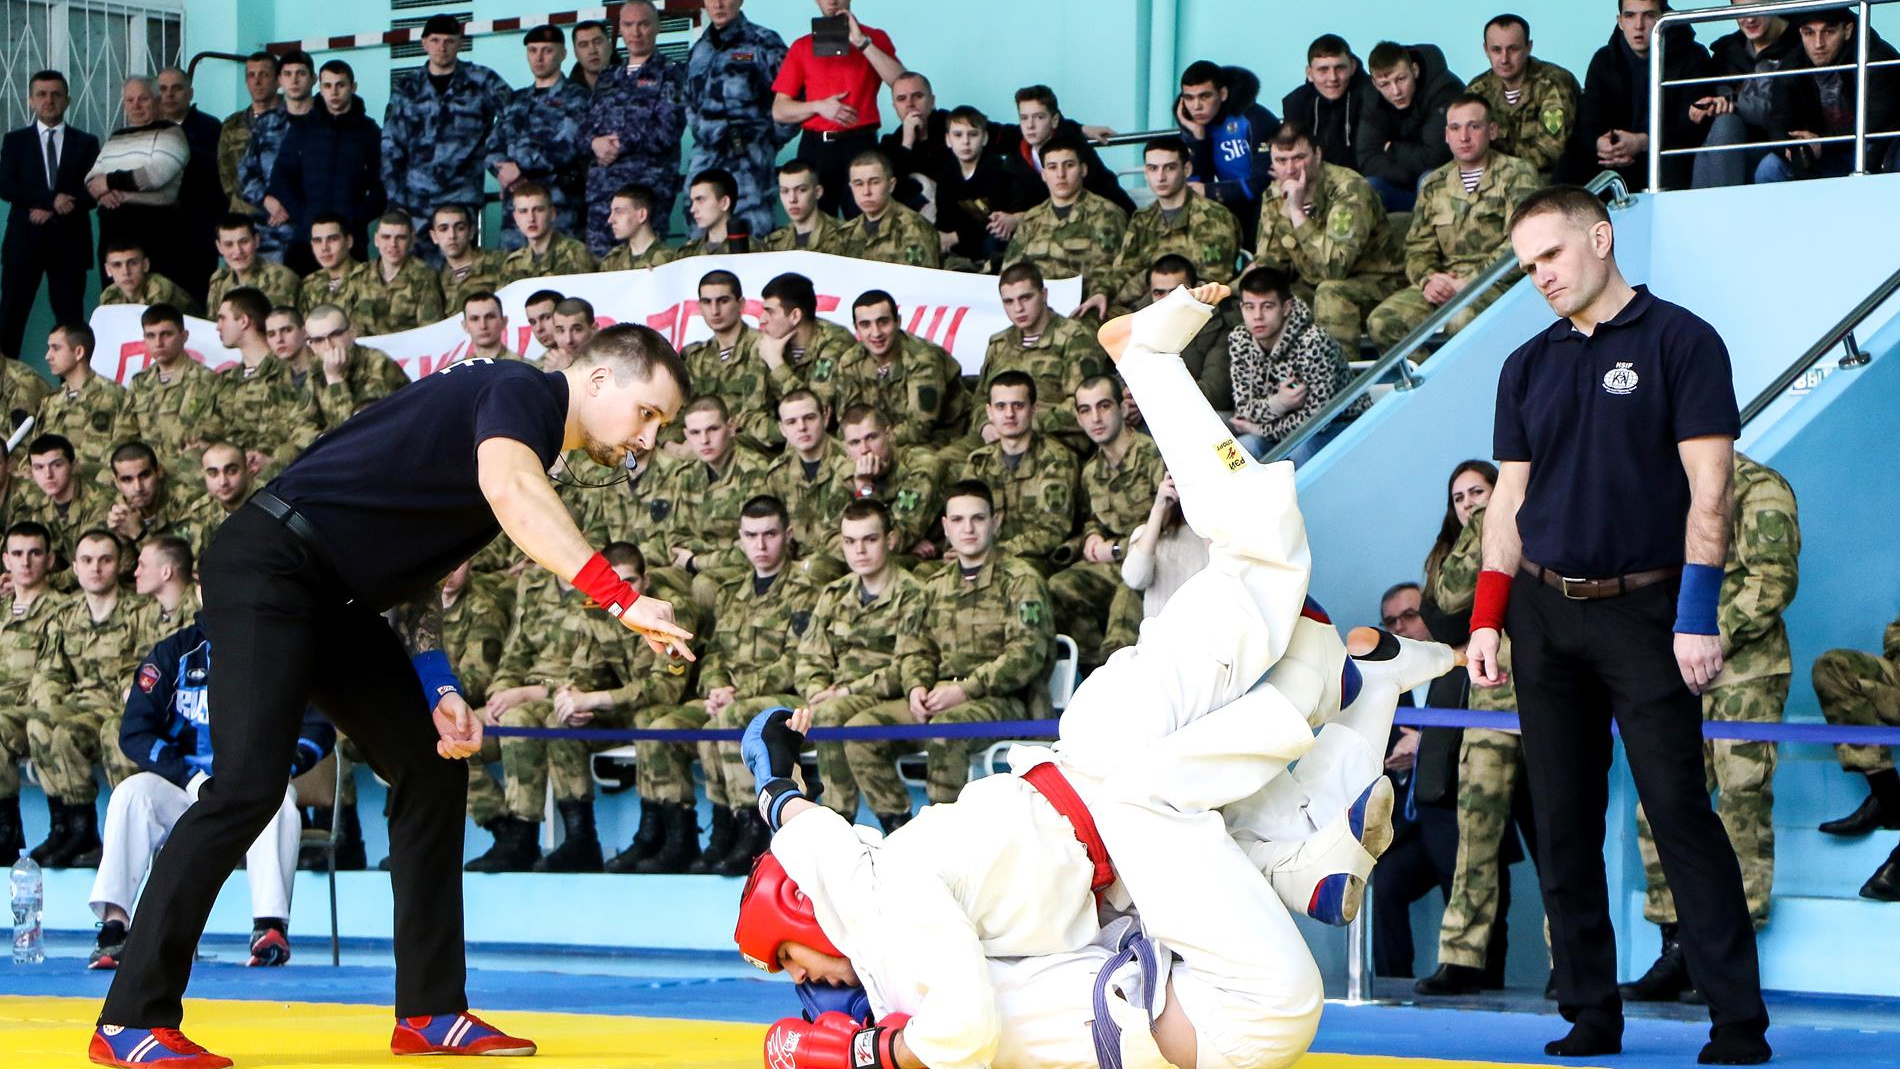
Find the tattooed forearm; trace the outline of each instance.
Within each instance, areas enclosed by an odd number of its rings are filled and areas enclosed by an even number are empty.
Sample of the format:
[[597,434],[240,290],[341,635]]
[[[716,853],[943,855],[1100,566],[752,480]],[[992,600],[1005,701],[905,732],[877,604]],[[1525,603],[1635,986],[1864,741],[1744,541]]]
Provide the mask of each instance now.
[[435,590],[431,589],[411,600],[395,607],[390,614],[391,625],[412,656],[428,651],[444,649],[443,638],[444,628],[439,598]]

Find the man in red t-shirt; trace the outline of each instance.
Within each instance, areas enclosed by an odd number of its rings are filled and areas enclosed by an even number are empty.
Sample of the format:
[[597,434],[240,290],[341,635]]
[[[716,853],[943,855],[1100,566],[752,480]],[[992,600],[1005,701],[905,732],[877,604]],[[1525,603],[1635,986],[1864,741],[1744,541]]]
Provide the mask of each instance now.
[[880,86],[895,82],[905,71],[887,34],[878,29],[863,27],[850,11],[851,0],[816,0],[822,17],[847,19],[849,52],[842,56],[817,56],[812,34],[794,40],[774,82],[773,120],[782,124],[799,124],[803,129],[796,157],[811,164],[818,172],[823,192],[819,207],[834,216],[843,208],[846,219],[858,213],[854,203],[847,195],[849,161],[862,150],[875,147],[880,121],[877,102]]

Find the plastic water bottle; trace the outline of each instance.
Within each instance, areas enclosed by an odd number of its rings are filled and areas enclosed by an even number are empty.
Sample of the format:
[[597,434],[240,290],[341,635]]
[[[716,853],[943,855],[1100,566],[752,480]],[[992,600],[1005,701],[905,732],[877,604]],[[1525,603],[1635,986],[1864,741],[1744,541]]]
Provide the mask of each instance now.
[[11,869],[10,885],[13,920],[13,960],[15,964],[41,964],[45,959],[41,918],[43,899],[43,881],[40,866],[23,853]]

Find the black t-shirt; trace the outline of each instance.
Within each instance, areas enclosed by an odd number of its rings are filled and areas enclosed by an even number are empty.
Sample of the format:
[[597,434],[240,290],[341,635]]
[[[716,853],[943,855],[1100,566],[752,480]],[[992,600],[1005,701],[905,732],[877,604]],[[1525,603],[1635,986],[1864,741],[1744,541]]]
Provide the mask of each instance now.
[[560,457],[568,399],[566,379],[523,362],[472,358],[448,366],[371,405],[320,438],[267,488],[304,515],[322,536],[331,565],[357,601],[384,610],[434,584],[492,540],[500,528],[478,484],[476,449],[493,436],[517,440],[533,449],[545,468]]
[[1685,527],[1691,493],[1676,444],[1695,437],[1739,435],[1739,419],[1727,349],[1716,331],[1699,317],[1638,287],[1634,299],[1588,337],[1561,320],[1509,356],[1499,377],[1493,450],[1497,460],[1530,462],[1529,483],[1517,518],[1525,558],[1573,578],[1605,578],[1684,564]]

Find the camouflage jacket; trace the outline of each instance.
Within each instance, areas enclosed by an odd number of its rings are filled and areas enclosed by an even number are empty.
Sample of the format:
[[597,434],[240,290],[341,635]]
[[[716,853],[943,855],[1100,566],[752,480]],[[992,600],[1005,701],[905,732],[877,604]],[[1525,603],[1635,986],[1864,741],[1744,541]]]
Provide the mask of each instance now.
[[[315,110],[294,117],[281,102],[276,109],[256,118],[252,123],[247,145],[238,166],[238,197],[255,211],[260,238],[260,249],[274,252],[288,247],[295,239],[295,219],[278,226],[268,226],[263,217],[263,207],[276,160],[293,124],[303,120]],[[319,108],[323,106],[320,100],[312,103]]]
[[254,260],[250,278],[246,279],[222,262],[210,278],[208,294],[208,306],[214,314],[226,295],[232,290],[243,287],[255,288],[264,294],[273,307],[281,306],[298,307],[301,288],[301,281],[294,271],[280,263],[259,256]]
[[938,345],[905,331],[898,336],[888,367],[880,368],[875,357],[860,344],[850,351],[837,368],[827,374],[821,365],[812,367],[813,390],[823,396],[829,391],[834,413],[861,402],[875,405],[893,419],[893,436],[897,445],[944,444],[962,432],[968,421],[969,396],[957,360]]
[[442,608],[443,648],[450,660],[465,697],[472,708],[486,703],[490,683],[501,661],[508,627],[508,616],[499,599],[483,585],[471,582],[452,604]]
[[742,323],[737,343],[729,350],[722,350],[717,338],[710,338],[685,346],[681,354],[688,368],[693,390],[696,394],[717,396],[725,403],[733,426],[753,444],[764,449],[783,443],[783,438],[778,426],[776,403],[779,392],[774,388],[770,371],[758,353],[759,331]]
[[673,506],[672,499],[661,494],[673,472],[689,462],[663,450],[656,450],[649,454],[648,462],[635,477],[615,485],[590,489],[580,497],[580,515],[576,521],[593,545],[599,545],[611,541],[625,541],[636,545],[646,557],[650,571],[672,564],[663,533],[665,523]]
[[1145,521],[1152,508],[1157,488],[1166,471],[1159,449],[1149,435],[1130,431],[1131,443],[1120,464],[1111,467],[1104,452],[1097,447],[1081,464],[1081,485],[1084,501],[1079,511],[1083,516],[1082,535],[1096,534],[1112,542],[1122,541]]
[[186,523],[195,537],[192,546],[195,561],[201,561],[218,531],[234,510],[228,512],[222,504],[207,492],[197,496],[190,504],[188,517]]
[[821,212],[816,212],[813,217],[813,227],[803,245],[799,244],[796,226],[789,224],[774,231],[764,241],[762,251],[806,251],[859,258],[862,254],[853,231],[840,221]]
[[29,689],[40,668],[44,634],[70,603],[72,597],[46,588],[29,605],[22,607],[17,596],[10,596],[0,603],[0,706],[20,707],[27,702]]
[[1084,295],[1110,292],[1119,284],[1111,281],[1113,264],[1126,234],[1128,219],[1120,206],[1085,189],[1063,218],[1050,200],[1028,209],[1013,235],[1002,262],[1005,268],[1024,261],[1035,264],[1049,281],[1081,276]]
[[858,258],[899,265],[938,268],[941,261],[941,242],[935,227],[915,211],[899,203],[892,202],[883,219],[876,224],[876,232],[872,233],[872,223],[868,216],[862,214],[843,224],[844,240],[852,244]]
[[1792,674],[1792,658],[1783,616],[1797,593],[1801,539],[1795,495],[1782,475],[1736,451],[1730,541],[1717,614],[1726,666],[1710,686],[1723,686],[1768,676]]
[[390,334],[437,322],[444,318],[444,301],[437,271],[419,258],[411,256],[402,263],[393,279],[385,280],[380,260],[368,264],[369,290],[373,295],[361,309],[368,321],[355,323],[360,337]]
[[128,407],[137,422],[140,438],[153,448],[163,465],[173,472],[195,471],[195,451],[188,451],[185,444],[189,440],[206,440],[223,434],[224,424],[222,408],[223,381],[218,375],[186,356],[167,375],[156,363],[150,364],[130,381]]
[[425,66],[392,76],[382,127],[381,159],[382,177],[390,205],[420,219],[427,216],[439,205],[453,203],[479,207],[483,199],[483,155],[491,128],[509,100],[510,88],[502,77],[488,67],[460,61],[451,75],[446,92],[435,92]]
[[503,264],[506,254],[499,250],[471,248],[472,257],[470,263],[458,269],[445,263],[437,272],[437,282],[443,296],[443,315],[448,318],[461,314],[467,298],[478,292],[496,292],[504,285]]
[[725,156],[741,148],[743,143],[765,143],[775,148],[786,143],[797,131],[797,126],[783,126],[772,122],[773,81],[788,51],[781,35],[748,19],[741,13],[722,30],[709,26],[688,53],[685,78],[688,122],[695,144]]
[[1324,163],[1322,180],[1311,188],[1312,208],[1303,224],[1295,228],[1285,211],[1283,183],[1274,180],[1263,201],[1255,263],[1280,269],[1309,287],[1325,281],[1364,277],[1391,278],[1395,284],[1403,271],[1400,238],[1390,225],[1380,198],[1365,179],[1349,168]]
[[623,61],[601,72],[581,128],[581,141],[585,146],[603,135],[616,134],[620,137],[619,157],[610,165],[591,164],[587,178],[590,191],[608,193],[626,184],[645,184],[663,200],[676,196],[681,186],[680,157],[687,94],[685,65],[656,50],[638,69],[629,69]]
[[344,308],[359,336],[366,337],[372,334],[366,327],[378,321],[381,284],[373,265],[346,259],[342,274],[336,277],[321,267],[305,276],[300,285],[298,303],[299,311],[306,316],[318,305],[329,303]]
[[7,523],[34,521],[46,526],[51,534],[54,547],[70,560],[78,536],[90,529],[104,527],[112,506],[119,499],[116,491],[92,478],[75,473],[73,477],[74,496],[63,511],[31,479],[16,485],[7,512]]
[[[628,713],[647,708],[676,706],[685,699],[692,665],[684,656],[675,654],[662,657],[618,619],[591,608],[583,611],[583,631],[571,658],[576,679],[594,677],[599,689],[609,691],[614,709]],[[702,642],[697,610],[689,592],[655,587],[650,592],[673,605],[675,622],[695,636],[695,644]]]
[[844,509],[854,498],[854,463],[836,437],[827,437],[822,444],[823,452],[814,475],[806,477],[802,460],[794,450],[788,448],[770,463],[765,472],[763,491],[779,498],[791,514],[793,536],[803,556],[819,554],[840,558],[840,517]]
[[1487,98],[1499,132],[1491,144],[1493,151],[1521,159],[1540,172],[1549,173],[1562,155],[1576,122],[1582,91],[1574,75],[1562,67],[1532,58],[1528,60],[1525,84],[1517,106],[1510,106],[1501,80],[1490,70],[1472,81],[1467,91]]
[[1112,307],[1126,309],[1147,294],[1150,265],[1161,255],[1180,254],[1194,263],[1202,282],[1226,282],[1233,279],[1240,241],[1239,223],[1227,209],[1212,198],[1192,193],[1171,223],[1156,202],[1136,212],[1130,220],[1119,251],[1105,276],[1089,287],[1089,295],[1106,294]]
[[738,515],[746,500],[762,491],[764,475],[769,459],[737,442],[723,472],[717,472],[696,457],[686,458],[655,491],[656,522],[662,524],[666,544],[683,548],[695,556],[695,567],[702,572],[721,564],[737,562]]
[[42,710],[79,699],[117,711],[123,706],[123,695],[148,648],[139,646],[138,620],[146,599],[124,591],[104,621],[94,621],[86,597],[72,596],[41,632],[41,660],[28,690],[28,701]]
[[657,239],[643,252],[636,256],[625,242],[619,243],[600,260],[599,271],[606,272],[653,268],[680,259],[680,253]]
[[858,344],[851,332],[827,320],[816,319],[811,342],[800,350],[788,342],[784,360],[780,367],[770,371],[771,380],[779,397],[800,388],[809,388],[820,397],[835,416],[842,412],[836,403],[837,395],[833,378],[837,369]]
[[702,665],[698,690],[702,696],[727,685],[735,688],[740,698],[789,693],[795,687],[795,658],[786,654],[796,648],[811,624],[811,613],[819,593],[817,585],[788,563],[763,594],[755,592],[754,573],[750,568],[720,584],[715,597],[715,621]]
[[241,194],[239,168],[251,139],[253,126],[261,116],[248,105],[226,117],[221,126],[218,148],[218,169],[221,185],[228,198],[229,211],[248,215],[262,210],[262,204],[254,205],[246,201]]
[[938,524],[943,508],[942,493],[947,484],[944,462],[930,448],[919,446],[894,450],[894,466],[873,484],[871,497],[883,503],[891,513],[893,530],[897,535],[897,553],[906,553],[921,540],[937,541],[941,531]]
[[47,380],[20,359],[0,360],[0,403],[8,413],[16,409],[32,412],[38,411],[43,401],[54,391]]
[[943,682],[959,683],[971,700],[987,697],[1030,697],[1028,692],[1044,680],[1055,635],[1044,580],[1033,566],[997,549],[971,579],[965,579],[958,567],[949,567],[925,584],[918,626],[904,630],[897,639],[898,673],[904,693]]
[[77,468],[81,478],[88,481],[105,466],[116,445],[138,438],[137,420],[129,408],[129,395],[124,387],[94,372],[76,392],[62,383],[40,403],[36,434],[58,434],[67,438],[74,447]]
[[1107,373],[1110,362],[1090,329],[1076,321],[1053,313],[1035,344],[1026,346],[1022,329],[1012,326],[990,338],[977,388],[972,399],[968,433],[978,437],[987,421],[987,402],[991,381],[1004,371],[1022,371],[1035,379],[1038,404],[1035,426],[1038,433],[1054,437],[1075,449],[1087,445],[1075,416],[1074,397],[1083,380]]
[[200,315],[203,311],[196,300],[175,283],[160,273],[150,271],[135,295],[128,296],[119,286],[109,284],[102,290],[98,303],[103,306],[124,305],[146,305],[169,304],[190,315]]
[[[1480,508],[1473,513],[1436,572],[1427,574],[1424,594],[1443,612],[1454,615],[1468,613],[1474,602],[1478,575],[1482,567],[1482,534],[1486,509]],[[1497,687],[1471,686],[1467,702],[1473,710],[1508,711],[1517,709],[1514,684],[1508,674],[1512,663],[1510,636],[1506,633],[1501,636],[1499,663],[1506,673],[1506,681]]]
[[1004,461],[1001,441],[973,450],[958,478],[980,480],[991,488],[996,508],[1003,512],[997,539],[997,550],[1040,564],[1068,539],[1075,525],[1079,475],[1077,458],[1068,449],[1040,435],[1031,434],[1029,446],[1013,469]]
[[168,612],[156,598],[144,599],[136,615],[136,649],[149,652],[163,639],[180,630],[193,621],[202,608],[194,592],[188,585],[177,608]]
[[352,349],[342,382],[331,384],[322,369],[320,357],[314,357],[305,383],[314,400],[320,426],[326,430],[339,424],[356,412],[407,384],[411,381],[399,364],[381,350],[355,345]]
[[241,361],[222,371],[223,391],[219,408],[224,417],[225,435],[236,445],[271,456],[278,465],[287,464],[310,445],[321,430],[311,394],[293,383],[289,367],[273,355],[267,353],[255,368],[247,372]]
[[586,690],[598,689],[593,680],[576,679],[572,666],[572,652],[585,633],[589,598],[538,566],[530,566],[517,581],[514,616],[503,645],[501,658],[489,681],[489,696],[501,691],[527,685],[546,685],[551,692],[561,685],[582,685]]
[[532,248],[526,245],[505,255],[501,271],[504,284],[529,278],[594,273],[599,263],[582,240],[565,234],[555,233],[545,252],[537,256]]
[[901,568],[894,568],[885,589],[869,603],[864,602],[862,581],[855,575],[847,575],[823,587],[813,614],[813,625],[806,632],[796,651],[796,693],[803,699],[832,686],[846,687],[854,694],[893,700],[907,695],[898,676],[896,649],[900,636],[919,627],[925,584]]
[[1412,285],[1420,285],[1432,273],[1447,272],[1461,279],[1472,279],[1509,248],[1508,219],[1518,204],[1543,184],[1536,171],[1525,161],[1493,151],[1476,190],[1466,194],[1456,159],[1428,175],[1423,181],[1405,243],[1405,273]]
[[[562,78],[546,89],[531,84],[515,90],[503,106],[486,142],[484,165],[489,174],[497,174],[503,162],[512,162],[521,170],[522,178],[546,187],[562,229],[577,233],[578,211],[584,197],[584,174],[593,153],[579,133],[589,105],[590,92],[581,86]],[[512,197],[504,197],[503,213],[511,211]]]

